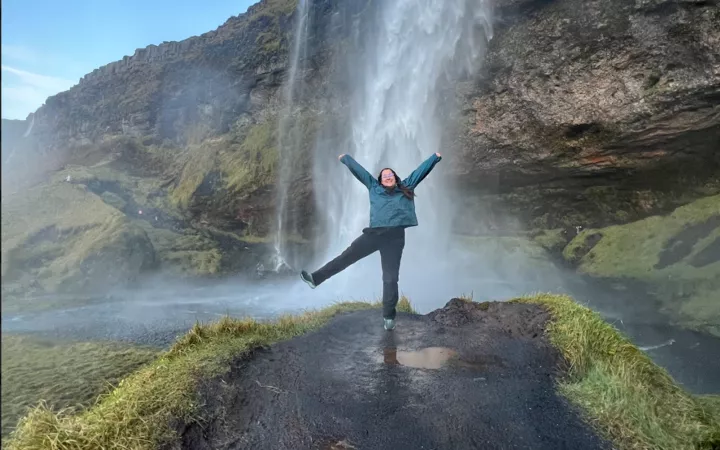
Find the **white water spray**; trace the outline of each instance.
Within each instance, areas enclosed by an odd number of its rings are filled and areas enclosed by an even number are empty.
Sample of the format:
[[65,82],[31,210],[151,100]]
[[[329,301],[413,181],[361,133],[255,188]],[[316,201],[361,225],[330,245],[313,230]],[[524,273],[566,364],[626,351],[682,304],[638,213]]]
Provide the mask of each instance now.
[[[374,176],[384,167],[391,167],[403,178],[434,153],[448,154],[441,146],[442,132],[441,89],[461,76],[475,73],[482,62],[486,44],[492,33],[489,8],[485,0],[395,0],[382,3],[378,21],[367,38],[366,53],[360,58],[353,57],[361,80],[353,84],[351,120],[350,154]],[[417,290],[440,282],[441,262],[449,260],[447,246],[450,233],[450,208],[452,199],[441,181],[443,166],[442,161],[417,189],[416,208],[420,227],[408,229],[401,273],[401,289],[411,288]],[[326,237],[329,244],[320,264],[338,255],[368,226],[369,206],[367,190],[348,174],[345,167],[338,163],[334,177],[343,188],[328,190],[328,173],[316,173],[314,178],[319,211],[324,212],[331,235]],[[379,284],[371,281],[380,280],[378,255],[373,255],[326,282],[365,295],[370,284],[376,296]],[[329,149],[320,149],[315,158],[330,158]],[[361,281],[349,287],[350,280]]]

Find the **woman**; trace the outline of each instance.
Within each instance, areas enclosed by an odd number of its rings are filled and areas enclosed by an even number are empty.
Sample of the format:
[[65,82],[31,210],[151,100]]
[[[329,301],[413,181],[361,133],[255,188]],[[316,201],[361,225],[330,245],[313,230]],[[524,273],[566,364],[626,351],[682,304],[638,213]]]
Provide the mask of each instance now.
[[400,263],[405,241],[405,228],[418,225],[414,202],[414,190],[441,159],[441,154],[435,153],[423,163],[405,179],[401,181],[397,174],[390,168],[384,168],[376,179],[351,157],[345,154],[339,156],[340,161],[347,166],[353,175],[368,188],[370,203],[370,223],[361,236],[354,240],[344,252],[321,268],[311,274],[303,270],[300,277],[313,289],[325,281],[361,259],[379,250],[383,274],[383,308],[384,326],[387,331],[395,328],[396,307],[399,299],[398,284]]

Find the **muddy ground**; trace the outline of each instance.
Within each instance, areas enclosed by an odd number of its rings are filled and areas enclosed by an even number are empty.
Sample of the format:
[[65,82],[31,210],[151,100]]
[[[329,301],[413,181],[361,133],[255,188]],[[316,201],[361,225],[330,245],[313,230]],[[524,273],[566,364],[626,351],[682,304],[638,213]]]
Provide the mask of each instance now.
[[384,331],[379,310],[364,311],[338,316],[320,330],[292,340],[254,351],[250,356],[236,361],[232,372],[203,386],[203,423],[181,428],[184,449],[571,449],[609,448],[580,418],[577,412],[555,393],[554,380],[562,369],[559,355],[542,334],[548,315],[536,305],[499,303],[471,304],[455,298],[443,308],[424,316],[400,314],[395,332]]

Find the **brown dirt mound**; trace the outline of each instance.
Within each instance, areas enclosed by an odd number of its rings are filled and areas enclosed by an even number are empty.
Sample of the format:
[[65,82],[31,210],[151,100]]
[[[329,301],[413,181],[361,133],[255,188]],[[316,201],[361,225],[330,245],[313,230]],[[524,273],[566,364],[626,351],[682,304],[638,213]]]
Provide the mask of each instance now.
[[514,303],[492,302],[474,303],[455,297],[442,308],[428,314],[429,318],[440,325],[455,327],[471,323],[481,325],[484,329],[508,333],[510,336],[536,338],[544,333],[545,325],[549,319],[549,313],[539,305]]

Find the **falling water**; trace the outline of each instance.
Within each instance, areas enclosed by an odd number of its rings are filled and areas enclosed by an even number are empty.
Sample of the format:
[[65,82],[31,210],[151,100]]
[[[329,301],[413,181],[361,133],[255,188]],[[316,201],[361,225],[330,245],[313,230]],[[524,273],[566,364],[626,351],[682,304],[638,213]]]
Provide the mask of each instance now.
[[[403,178],[434,153],[448,154],[441,146],[443,122],[441,91],[459,77],[477,72],[483,58],[486,44],[492,33],[489,7],[485,0],[395,0],[382,3],[371,32],[366,33],[363,54],[350,56],[359,74],[353,83],[349,153],[374,176],[384,167],[391,167]],[[413,274],[412,281],[404,284],[419,286],[416,276],[431,280],[440,267],[438,260],[448,260],[447,244],[450,233],[450,208],[452,201],[442,181],[442,161],[416,190],[416,205],[419,227],[408,230],[401,272],[401,289],[403,274]],[[366,188],[349,175],[344,167],[335,161],[342,189],[326,189],[327,177],[316,172],[316,192],[328,194],[318,196],[319,210],[325,213],[330,241],[321,263],[337,255],[368,226],[369,206]],[[379,280],[377,254],[360,262],[349,271],[345,271],[329,281],[346,285],[352,279],[363,281],[353,285],[352,292],[369,284],[363,274],[368,273],[370,282]],[[330,158],[327,153],[316,158]]]
[[299,109],[306,91],[304,77],[307,63],[308,41],[308,32],[310,25],[309,12],[312,6],[312,0],[299,0],[297,8],[297,15],[290,58],[290,66],[287,80],[284,86],[283,99],[283,108],[280,114],[278,134],[278,156],[279,172],[277,188],[277,209],[274,264],[273,270],[278,271],[292,266],[288,262],[287,245],[288,237],[296,232],[296,218],[288,213],[288,195],[292,181],[293,167],[303,145],[302,126],[298,126],[296,122],[301,115]]

